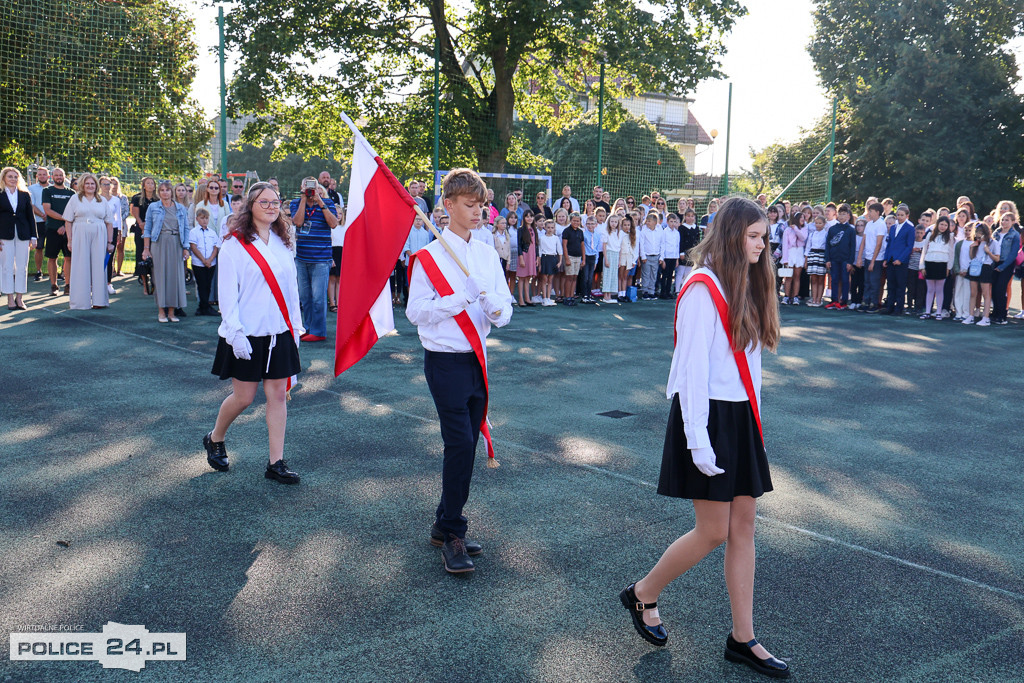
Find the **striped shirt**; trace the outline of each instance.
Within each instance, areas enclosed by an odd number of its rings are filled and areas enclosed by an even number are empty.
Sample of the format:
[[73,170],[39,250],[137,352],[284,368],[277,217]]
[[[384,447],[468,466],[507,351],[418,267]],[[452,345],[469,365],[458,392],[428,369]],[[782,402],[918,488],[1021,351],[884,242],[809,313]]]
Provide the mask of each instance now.
[[[296,259],[303,262],[316,263],[332,263],[332,241],[331,230],[324,218],[323,212],[319,206],[306,206],[303,226],[296,228]],[[322,199],[326,209],[337,217],[336,204],[328,197]],[[290,214],[294,216],[300,203],[300,199],[293,199],[290,205]]]

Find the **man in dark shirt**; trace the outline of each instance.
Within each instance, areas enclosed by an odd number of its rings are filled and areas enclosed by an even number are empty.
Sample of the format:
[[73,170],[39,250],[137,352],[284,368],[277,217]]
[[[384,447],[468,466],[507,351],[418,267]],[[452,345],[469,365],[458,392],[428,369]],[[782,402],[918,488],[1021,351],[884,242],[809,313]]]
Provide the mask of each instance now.
[[325,170],[319,174],[318,181],[324,188],[327,192],[327,196],[331,199],[336,208],[340,209],[344,208],[344,204],[338,192],[332,188],[332,179],[330,173]]
[[[58,167],[52,173],[53,185],[43,190],[42,197],[43,208],[46,215],[46,227],[47,231],[45,256],[48,260],[48,273],[51,285],[51,295],[56,296],[60,293],[57,283],[57,256],[63,253],[64,259],[62,271],[65,282],[69,282],[71,255],[66,234],[66,229],[63,214],[67,204],[75,192],[64,186],[65,176],[64,170]],[[65,293],[69,292],[69,285],[65,284]]]
[[593,189],[593,200],[595,208],[602,206],[609,215],[611,212],[611,208],[609,204],[603,200],[603,196],[604,192],[603,188],[599,186],[595,186]]

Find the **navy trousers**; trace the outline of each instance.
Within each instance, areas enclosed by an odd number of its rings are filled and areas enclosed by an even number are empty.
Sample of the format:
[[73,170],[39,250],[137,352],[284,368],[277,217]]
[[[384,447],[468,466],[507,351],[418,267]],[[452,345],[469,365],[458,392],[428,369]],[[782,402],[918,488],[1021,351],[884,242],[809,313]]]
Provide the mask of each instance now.
[[835,260],[833,259],[831,271],[831,298],[832,302],[840,302],[844,305],[848,304],[850,292],[850,274],[847,270],[847,262]]
[[894,311],[903,311],[908,281],[908,273],[909,269],[908,265],[905,261],[900,265],[895,265],[891,260],[887,266],[888,296],[886,300],[886,306]]
[[452,534],[464,539],[469,521],[462,513],[468,498],[476,450],[487,397],[482,370],[474,353],[447,353],[425,350],[424,373],[439,416],[444,450],[441,499],[436,512],[436,522],[445,535]]

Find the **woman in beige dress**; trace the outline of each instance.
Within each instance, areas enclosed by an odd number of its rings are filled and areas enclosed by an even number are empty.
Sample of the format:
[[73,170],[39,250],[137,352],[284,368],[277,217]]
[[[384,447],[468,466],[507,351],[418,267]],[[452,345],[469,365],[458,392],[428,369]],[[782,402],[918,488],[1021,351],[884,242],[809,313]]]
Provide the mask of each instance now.
[[169,181],[159,183],[157,191],[159,200],[148,207],[145,224],[143,259],[153,257],[153,279],[159,323],[178,322],[175,312],[176,308],[185,308],[187,304],[186,298],[184,260],[189,254],[188,209],[172,200],[173,186]]
[[63,214],[69,244],[73,255],[70,276],[70,308],[74,310],[86,310],[92,308],[103,308],[109,305],[105,264],[106,254],[114,252],[113,227],[110,220],[108,203],[100,196],[98,179],[93,173],[84,173],[78,178],[76,194],[70,198]]

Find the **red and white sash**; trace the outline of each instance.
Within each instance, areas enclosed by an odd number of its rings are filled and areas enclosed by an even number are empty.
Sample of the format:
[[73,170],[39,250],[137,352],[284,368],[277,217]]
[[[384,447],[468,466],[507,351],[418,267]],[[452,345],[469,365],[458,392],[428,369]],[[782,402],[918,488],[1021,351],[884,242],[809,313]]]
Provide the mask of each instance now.
[[696,282],[703,282],[708,288],[717,310],[735,359],[741,379],[743,383],[764,445],[764,439],[758,403],[745,351],[735,349],[729,325],[728,306],[714,279],[707,274],[698,272],[690,276],[684,284],[677,297],[674,320],[674,345],[676,341],[676,327],[679,305],[684,294],[690,286]]
[[[261,271],[285,321],[290,334],[294,341],[294,332],[283,293],[271,268],[265,258],[253,244],[246,241],[240,233],[232,231],[232,234],[253,259]],[[290,392],[293,382],[289,376],[285,389]]]
[[[473,350],[481,367],[485,388],[485,402],[483,418],[480,425],[480,430],[485,440],[489,459],[494,460],[494,451],[487,418],[487,406],[489,394],[486,357],[480,334],[466,310],[453,317]],[[418,261],[422,266],[429,280],[440,296],[447,296],[453,294],[454,290],[441,271],[430,252],[425,249],[421,249],[411,256],[409,269],[411,274],[413,265]]]

